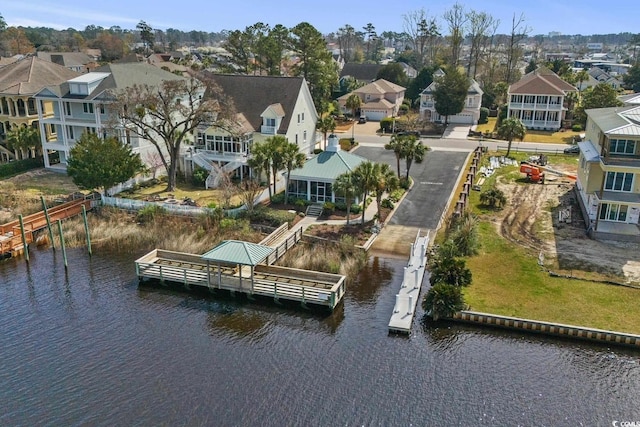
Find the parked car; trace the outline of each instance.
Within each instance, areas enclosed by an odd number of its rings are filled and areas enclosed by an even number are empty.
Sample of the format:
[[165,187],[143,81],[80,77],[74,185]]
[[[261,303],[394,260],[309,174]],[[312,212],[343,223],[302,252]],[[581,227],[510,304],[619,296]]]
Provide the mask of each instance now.
[[574,145],[564,149],[564,153],[567,154],[576,154],[580,153],[580,149],[578,145]]
[[367,122],[367,120],[366,116],[362,115],[359,118],[358,124],[362,124]]

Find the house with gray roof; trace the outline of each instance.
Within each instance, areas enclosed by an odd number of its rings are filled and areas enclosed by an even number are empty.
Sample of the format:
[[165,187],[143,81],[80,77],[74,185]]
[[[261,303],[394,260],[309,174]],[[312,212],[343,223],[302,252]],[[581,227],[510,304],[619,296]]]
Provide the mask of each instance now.
[[342,151],[339,144],[339,139],[335,134],[329,135],[327,149],[307,161],[302,168],[293,170],[290,175],[289,186],[289,196],[295,198],[307,200],[315,202],[344,202],[344,199],[335,195],[332,186],[338,176],[344,173],[351,172],[362,163],[367,161],[365,158],[348,152]]
[[[463,110],[459,113],[448,117],[448,122],[454,124],[476,125],[479,121],[483,92],[478,83],[473,79],[471,79],[466,98]],[[440,115],[437,111],[433,93],[437,87],[436,79],[444,76],[444,72],[439,69],[434,74],[434,81],[420,93],[420,115],[422,119],[429,122],[440,123],[445,122],[445,117]]]
[[[222,129],[203,125],[198,129],[194,152],[185,158],[189,164],[186,170],[191,170],[197,165],[210,171],[206,187],[216,187],[219,181],[221,171],[228,172],[241,179],[252,173],[247,163],[251,155],[252,145],[278,135],[298,145],[300,151],[310,157],[318,141],[316,126],[318,116],[306,80],[301,77],[290,77],[220,74],[204,72],[203,78],[213,83],[223,96],[231,102],[236,114],[236,121],[234,129]],[[219,96],[212,91],[206,91],[205,98]],[[218,166],[212,168],[212,163]]]
[[579,200],[590,235],[595,238],[611,240],[622,240],[640,242],[640,106],[631,106],[604,108],[587,110],[587,122],[585,130],[585,141],[579,143],[580,153],[576,185]]
[[515,117],[521,120],[527,129],[546,130],[555,131],[560,129],[566,114],[565,99],[568,93],[578,91],[575,87],[562,79],[552,71],[544,67],[539,68],[525,75],[517,82],[509,86],[507,97],[508,103],[508,117]]
[[47,61],[63,66],[71,70],[81,73],[88,72],[89,70],[88,65],[95,61],[95,60],[85,53],[81,52],[48,52],[40,51],[36,53],[38,58]]
[[[87,73],[67,80],[60,84],[42,89],[34,96],[38,101],[38,110],[43,152],[58,155],[60,164],[52,165],[49,156],[45,156],[45,167],[57,169],[66,167],[70,151],[84,131],[104,135],[112,117],[109,107],[115,93],[137,84],[160,85],[163,81],[174,80],[184,80],[184,78],[146,63],[112,63],[99,68],[94,72]],[[132,147],[133,152],[139,153],[143,162],[157,150],[152,143],[126,129],[122,129],[121,139]],[[41,108],[42,101],[54,104],[52,114],[47,114]],[[56,129],[55,136],[46,138],[44,131],[47,127]]]

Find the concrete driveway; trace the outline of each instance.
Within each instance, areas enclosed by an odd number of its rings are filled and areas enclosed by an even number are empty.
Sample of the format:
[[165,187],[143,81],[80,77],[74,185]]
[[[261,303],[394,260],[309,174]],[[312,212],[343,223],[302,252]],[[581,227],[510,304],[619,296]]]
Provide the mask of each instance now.
[[442,137],[444,139],[466,139],[468,135],[469,130],[471,127],[471,125],[457,125],[449,124],[446,129]]
[[[431,151],[426,154],[425,159],[421,164],[413,164],[409,173],[414,181],[414,185],[401,204],[374,244],[374,250],[382,251],[404,256],[409,253],[409,244],[414,240],[418,229],[424,234],[429,230],[436,229],[456,184],[469,152],[459,151]],[[372,161],[388,163],[396,171],[396,162],[394,153],[380,147],[364,146],[357,149],[355,153]],[[405,172],[405,162],[401,160],[401,173]]]

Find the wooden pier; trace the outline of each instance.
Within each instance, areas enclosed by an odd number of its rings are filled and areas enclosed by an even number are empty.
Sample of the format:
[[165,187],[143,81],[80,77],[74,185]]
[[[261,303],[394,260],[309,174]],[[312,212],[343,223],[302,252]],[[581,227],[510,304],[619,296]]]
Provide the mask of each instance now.
[[257,296],[268,297],[277,302],[284,300],[299,302],[303,306],[309,304],[326,307],[333,310],[343,298],[345,291],[345,276],[320,272],[274,266],[272,265],[302,238],[302,227],[291,231],[285,223],[257,244],[239,241],[225,241],[203,255],[174,252],[157,249],[136,260],[136,270],[139,280],[150,279],[181,284],[188,288],[192,286],[205,287],[212,291],[217,289],[246,294],[250,298]]
[[429,234],[426,236],[420,236],[419,230],[412,246],[408,264],[404,269],[402,284],[396,298],[394,309],[388,326],[390,332],[410,333],[413,320],[419,300],[427,259],[426,253],[429,241]]
[[[15,220],[8,223],[0,225],[0,257],[7,256],[11,256],[24,250],[24,247],[21,234],[21,229],[19,220]],[[83,206],[89,211],[92,207],[92,203],[96,200],[88,199],[77,199],[46,209],[51,223],[69,218],[81,214]],[[23,217],[23,225],[27,246],[34,241],[33,233],[47,227],[47,222],[44,210],[34,214]]]

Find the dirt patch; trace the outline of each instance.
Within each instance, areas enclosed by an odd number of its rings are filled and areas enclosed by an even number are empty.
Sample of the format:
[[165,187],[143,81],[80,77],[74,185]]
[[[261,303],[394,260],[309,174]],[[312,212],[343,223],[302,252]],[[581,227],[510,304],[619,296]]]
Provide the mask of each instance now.
[[544,185],[527,182],[523,179],[514,183],[499,179],[496,185],[507,195],[508,203],[504,210],[494,215],[493,220],[500,234],[508,240],[525,247],[537,254],[547,267],[563,274],[595,279],[623,281],[629,283],[640,284],[640,262],[637,255],[640,248],[639,244],[620,242],[607,242],[591,240],[586,234],[586,226],[574,190],[574,181],[559,177],[548,177]]

